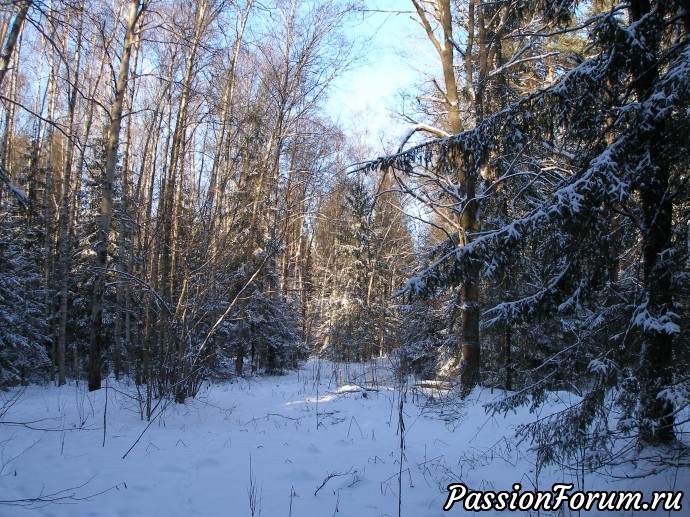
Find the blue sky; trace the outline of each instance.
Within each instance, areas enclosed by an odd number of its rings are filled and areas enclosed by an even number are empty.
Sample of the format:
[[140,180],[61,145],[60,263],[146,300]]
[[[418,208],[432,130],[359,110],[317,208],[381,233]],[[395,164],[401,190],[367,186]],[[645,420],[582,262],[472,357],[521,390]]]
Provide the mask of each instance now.
[[412,5],[408,0],[365,0],[361,2],[370,9],[385,11],[408,10],[405,14],[383,13],[370,13],[347,29],[350,36],[361,38],[371,38],[357,64],[352,69],[337,80],[331,98],[329,111],[340,119],[345,126],[355,126],[368,132],[367,139],[377,152],[396,148],[409,127],[390,113],[399,105],[398,92],[406,90],[414,95],[417,90],[414,86],[423,80],[423,70],[429,70],[433,62],[432,50],[420,26],[413,20]]

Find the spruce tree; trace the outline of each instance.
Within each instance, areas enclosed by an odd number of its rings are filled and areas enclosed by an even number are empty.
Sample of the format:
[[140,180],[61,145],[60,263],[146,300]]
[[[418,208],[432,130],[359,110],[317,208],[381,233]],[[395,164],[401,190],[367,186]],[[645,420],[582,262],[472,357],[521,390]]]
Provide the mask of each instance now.
[[[539,403],[547,390],[562,387],[565,379],[583,393],[581,402],[558,416],[524,429],[538,438],[545,458],[585,440],[592,445],[606,445],[619,435],[634,436],[640,446],[673,443],[675,415],[688,406],[688,364],[681,337],[688,318],[688,284],[687,189],[690,82],[690,13],[685,2],[635,1],[582,17],[580,2],[536,3],[543,25],[540,35],[587,30],[586,55],[571,56],[572,68],[555,74],[553,84],[537,88],[489,116],[468,130],[371,163],[369,168],[390,170],[401,176],[419,176],[420,164],[428,176],[480,178],[483,161],[489,152],[493,179],[474,195],[485,217],[504,212],[470,236],[466,245],[439,247],[433,264],[408,282],[406,292],[418,295],[451,288],[473,278],[478,267],[482,278],[496,286],[490,302],[482,307],[483,329],[502,323],[511,329],[517,342],[529,346],[526,336],[540,330],[542,346],[530,351],[535,364],[527,377],[495,409],[505,409],[519,403]],[[499,191],[510,194],[503,203],[495,203]]]

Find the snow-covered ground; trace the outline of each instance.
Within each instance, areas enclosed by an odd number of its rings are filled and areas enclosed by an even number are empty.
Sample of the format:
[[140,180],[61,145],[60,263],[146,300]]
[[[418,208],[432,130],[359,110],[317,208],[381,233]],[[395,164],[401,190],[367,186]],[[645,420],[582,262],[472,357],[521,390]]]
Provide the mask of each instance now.
[[[0,500],[58,499],[51,504],[12,505],[0,504],[0,515],[157,516],[397,516],[401,451],[399,394],[383,361],[374,372],[367,366],[310,361],[298,371],[275,377],[259,377],[205,387],[197,398],[183,405],[172,403],[156,416],[150,428],[141,418],[135,387],[109,380],[107,407],[105,389],[90,394],[83,385],[28,387],[0,420]],[[526,409],[498,417],[487,416],[482,405],[501,394],[477,390],[466,404],[437,404],[428,399],[435,389],[415,390],[407,387],[403,401],[404,449],[401,484],[402,515],[411,517],[466,514],[460,503],[444,514],[448,483],[463,483],[474,490],[510,491],[516,482],[526,490],[549,490],[555,482],[581,484],[579,474],[551,468],[537,469],[527,443],[516,444],[514,426],[537,418]],[[654,476],[634,477],[645,469],[640,465],[604,474],[585,476],[585,490],[642,490],[649,501],[653,490],[687,490],[690,486],[690,471],[672,468]],[[561,392],[547,411],[557,411],[568,395]],[[0,406],[18,393],[16,389],[0,394]],[[690,501],[683,500],[683,514],[690,506]]]

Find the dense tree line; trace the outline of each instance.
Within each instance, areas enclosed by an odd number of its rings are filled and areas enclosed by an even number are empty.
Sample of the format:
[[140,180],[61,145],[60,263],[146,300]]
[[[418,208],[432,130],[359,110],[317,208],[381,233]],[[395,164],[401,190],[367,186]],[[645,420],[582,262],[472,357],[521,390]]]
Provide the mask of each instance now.
[[192,397],[205,378],[287,369],[312,352],[340,361],[364,361],[395,353],[409,373],[458,381],[465,397],[479,384],[507,390],[496,410],[543,401],[549,391],[563,389],[581,394],[581,402],[562,414],[526,427],[546,460],[585,444],[602,445],[588,461],[595,467],[618,437],[633,437],[637,445],[676,443],[689,399],[687,332],[689,289],[688,133],[690,126],[690,6],[687,1],[544,1],[410,0],[410,9],[438,59],[438,70],[403,113],[412,126],[398,152],[356,168],[375,152],[330,119],[324,107],[332,80],[350,65],[356,54],[344,28],[355,6],[334,0],[229,0],[31,1],[3,2],[0,21],[0,324],[0,386],[49,376],[56,384],[87,377],[90,389],[99,389],[104,375],[129,376],[145,389],[149,410],[156,397]]
[[87,376],[90,389],[100,388],[103,374],[130,375],[148,388],[148,399],[172,395],[183,401],[208,374],[242,374],[244,369],[278,371],[304,357],[315,336],[309,295],[320,283],[313,257],[315,218],[323,199],[331,195],[328,181],[342,165],[342,130],[328,119],[323,108],[331,82],[353,60],[352,44],[343,37],[343,22],[353,9],[344,2],[291,0],[258,5],[251,1],[59,1],[49,2],[16,1],[2,5],[2,112],[0,162],[4,187],[0,197],[2,221],[2,328],[2,384],[24,381],[43,372],[60,384]]
[[638,446],[677,443],[689,406],[687,336],[688,306],[688,167],[690,10],[686,2],[465,2],[412,2],[439,57],[441,79],[432,81],[432,91],[418,98],[423,104],[415,130],[430,133],[437,138],[371,163],[367,168],[394,175],[401,191],[419,203],[436,235],[428,244],[428,262],[408,283],[404,291],[414,299],[445,292],[450,321],[457,319],[459,330],[445,347],[452,349],[466,395],[478,382],[513,389],[493,409],[506,410],[517,404],[539,404],[550,390],[566,389],[582,395],[581,401],[567,411],[523,428],[535,441],[543,460],[555,460],[589,447],[588,467],[610,461],[618,438],[629,438]]

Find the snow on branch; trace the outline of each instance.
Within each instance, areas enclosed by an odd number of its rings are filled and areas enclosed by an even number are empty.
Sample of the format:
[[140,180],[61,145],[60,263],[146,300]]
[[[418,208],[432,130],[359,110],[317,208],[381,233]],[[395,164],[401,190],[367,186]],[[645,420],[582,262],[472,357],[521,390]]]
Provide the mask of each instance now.
[[[502,249],[509,249],[521,241],[539,234],[545,226],[565,221],[586,223],[599,206],[618,207],[627,202],[636,203],[634,192],[644,179],[644,168],[639,129],[667,124],[671,127],[681,127],[690,115],[687,105],[690,94],[690,47],[681,49],[669,59],[665,74],[656,81],[650,96],[641,103],[630,102],[619,111],[619,118],[613,122],[616,136],[612,142],[590,142],[576,151],[546,140],[540,126],[540,115],[547,104],[554,124],[568,123],[571,117],[583,108],[571,102],[573,95],[581,95],[583,85],[595,84],[598,78],[606,75],[610,64],[601,53],[593,56],[565,74],[555,83],[524,98],[487,117],[472,129],[453,135],[430,131],[439,138],[402,151],[402,145],[397,154],[379,158],[362,166],[360,170],[369,171],[394,168],[410,176],[417,165],[429,168],[434,162],[440,166],[450,158],[454,169],[474,166],[486,148],[515,150],[516,121],[520,120],[521,145],[533,145],[538,156],[546,150],[560,161],[568,161],[575,172],[567,178],[536,206],[507,224],[493,230],[472,236],[472,242],[447,251],[432,264],[409,281],[397,295],[420,293],[461,282],[471,261],[483,260]],[[660,320],[639,314],[637,323],[644,327],[652,327],[671,334],[677,331],[673,318]],[[405,142],[417,131],[427,129],[417,124],[408,134]],[[597,97],[590,99],[596,108]]]
[[649,305],[649,299],[645,299],[636,309],[632,319],[633,325],[642,329],[647,332],[651,331],[671,335],[680,333],[680,326],[674,321],[680,319],[679,315],[671,311],[667,311],[663,314],[655,315],[651,314],[648,309]]
[[17,199],[24,209],[28,206],[28,198],[26,194],[23,190],[16,187],[9,178],[8,174],[5,170],[0,168],[0,178],[7,186],[9,190]]
[[398,151],[399,153],[403,152],[404,146],[411,137],[417,132],[426,132],[431,134],[438,138],[447,138],[452,135],[440,129],[423,123],[419,123],[412,127],[405,136],[402,142],[399,147]]
[[527,62],[544,59],[560,55],[560,52],[551,52],[543,54],[527,57],[519,59],[514,59],[506,63],[500,67],[492,71],[488,75],[490,78],[501,73],[514,66],[516,66]]

